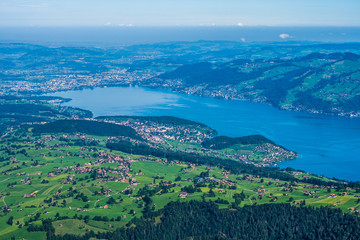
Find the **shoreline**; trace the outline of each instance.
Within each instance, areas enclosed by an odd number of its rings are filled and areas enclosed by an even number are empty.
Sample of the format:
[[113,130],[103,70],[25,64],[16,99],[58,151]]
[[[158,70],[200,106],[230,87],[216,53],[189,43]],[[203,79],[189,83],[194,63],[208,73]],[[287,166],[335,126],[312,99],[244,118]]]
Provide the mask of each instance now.
[[[58,92],[75,91],[79,91],[87,89],[103,88],[112,87],[130,87],[134,86],[152,89],[161,90],[166,90],[175,93],[188,95],[200,97],[204,97],[223,100],[243,101],[264,104],[283,111],[296,112],[304,113],[315,114],[319,116],[330,116],[343,118],[350,119],[360,119],[360,113],[356,114],[350,113],[341,113],[321,112],[314,110],[306,109],[286,108],[282,108],[274,105],[265,101],[258,101],[248,98],[227,97],[217,96],[213,96],[209,94],[199,94],[189,93],[184,90],[178,90],[170,87],[162,86],[156,86],[145,84],[141,84],[141,82],[136,82],[134,83],[126,83],[110,84],[106,84],[91,86],[87,85],[70,88],[62,88],[54,90],[38,90],[20,91],[12,95],[19,97],[28,95],[31,96],[35,95],[36,96],[51,94]],[[9,96],[9,94],[0,94],[0,96]]]

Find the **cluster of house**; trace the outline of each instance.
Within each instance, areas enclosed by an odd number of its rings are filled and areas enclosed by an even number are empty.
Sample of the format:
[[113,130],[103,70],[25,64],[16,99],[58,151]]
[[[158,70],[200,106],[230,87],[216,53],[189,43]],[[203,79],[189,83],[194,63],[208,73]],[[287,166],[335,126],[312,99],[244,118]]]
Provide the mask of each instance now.
[[23,197],[26,198],[33,198],[37,196],[37,194],[35,193],[31,193],[33,194],[24,194]]
[[137,180],[134,178],[130,178],[129,181],[129,185],[132,186],[136,186],[137,184]]
[[163,138],[182,142],[200,143],[206,139],[211,137],[210,135],[193,127],[185,125],[181,125],[163,124],[157,122],[151,121],[138,121],[134,119],[124,120],[113,121],[111,120],[105,120],[104,122],[126,126],[130,127],[136,130],[138,134],[142,136],[145,139],[151,142],[160,143],[164,142]]
[[349,208],[349,210],[351,213],[355,213],[359,215],[360,215],[360,209],[356,209],[353,207],[351,208]]
[[63,171],[62,169],[58,169],[58,170],[50,172],[48,172],[47,177],[54,177],[58,175],[60,175],[64,172]]
[[[106,182],[110,181],[115,182],[127,182],[132,176],[129,172],[130,166],[133,161],[130,157],[123,158],[123,157],[107,153],[108,152],[97,152],[97,158],[92,162],[86,163],[81,166],[77,165],[62,168],[54,167],[55,170],[48,173],[47,176],[52,177],[71,171],[76,173],[75,174],[91,173],[95,172],[97,178],[102,179],[101,182]],[[109,168],[95,168],[93,167],[108,163],[119,163],[118,167],[113,169]],[[81,152],[78,154],[72,154],[67,152],[66,155],[69,156],[74,156],[87,158],[91,158],[92,156]],[[64,183],[72,183],[72,178],[76,175],[72,174],[73,175],[68,175]],[[86,148],[82,148],[82,150],[93,150]]]
[[256,146],[255,151],[258,152],[266,152],[266,156],[263,160],[263,163],[265,163],[269,165],[272,165],[278,162],[286,160],[293,159],[297,157],[297,155],[295,152],[287,150],[280,146],[269,143],[266,143]]
[[[331,198],[334,198],[338,196],[338,195],[337,195],[333,193],[332,194],[331,193],[329,197]],[[347,192],[343,192],[339,195],[342,196],[346,196],[348,193]]]
[[261,188],[256,190],[257,192],[260,196],[264,196],[264,195],[266,191],[265,187],[264,189],[263,187],[265,186],[261,186]]
[[20,161],[15,158],[16,157],[11,157],[10,159],[10,163],[19,163]]
[[304,195],[307,196],[314,196],[316,198],[320,197],[319,195],[315,195],[313,194],[320,193],[320,190],[311,191],[307,190],[303,190]]
[[228,152],[215,150],[207,149],[201,149],[206,152],[211,152],[212,155],[216,157],[224,157],[229,158],[236,159],[244,163],[249,164],[254,164],[250,161],[249,156],[249,155],[240,154],[237,152]]
[[[54,92],[64,90],[71,90],[78,89],[82,87],[98,87],[119,85],[120,86],[133,84],[136,81],[140,81],[144,79],[149,79],[157,75],[157,71],[154,71],[147,69],[145,73],[143,70],[127,71],[127,69],[113,66],[111,70],[107,72],[96,73],[92,73],[81,71],[74,70],[69,72],[67,68],[62,69],[49,67],[45,65],[46,72],[51,71],[50,78],[47,74],[43,75],[44,71],[41,67],[32,69],[28,68],[21,71],[15,71],[18,76],[22,76],[27,81],[8,81],[0,85],[0,95],[16,94],[19,92],[32,92],[41,93]],[[42,79],[45,81],[30,81],[34,79]],[[62,100],[50,100],[48,102],[58,102]],[[3,73],[2,69],[0,69]]]
[[188,194],[187,192],[180,192],[179,197],[182,198],[186,198]]
[[136,188],[130,186],[126,188],[121,191],[123,193],[124,192],[131,191],[135,189]]
[[28,176],[24,177],[25,178],[21,179],[21,183],[24,184],[29,184],[31,181],[31,177],[26,177]]
[[273,165],[281,161],[293,159],[297,157],[297,155],[295,152],[289,151],[279,146],[274,145],[269,143],[263,143],[265,144],[257,145],[255,148],[253,152],[262,152],[266,154],[264,158],[259,162],[254,162],[251,158],[252,154],[240,154],[236,151],[232,152],[219,151],[215,150],[203,149],[205,151],[209,151],[211,152],[213,156],[220,157],[224,157],[236,159],[244,163],[248,164],[252,164],[256,166],[263,167]]

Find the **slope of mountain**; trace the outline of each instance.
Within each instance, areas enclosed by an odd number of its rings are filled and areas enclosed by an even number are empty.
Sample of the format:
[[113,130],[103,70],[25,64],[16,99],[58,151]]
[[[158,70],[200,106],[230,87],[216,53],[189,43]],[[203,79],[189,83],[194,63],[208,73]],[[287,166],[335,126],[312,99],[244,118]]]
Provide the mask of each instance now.
[[289,60],[280,59],[262,60],[239,59],[222,64],[215,64],[206,62],[183,66],[171,72],[165,73],[156,78],[149,80],[147,85],[168,87],[174,90],[199,95],[217,97],[229,99],[241,99],[267,103],[283,109],[307,111],[311,112],[352,116],[360,116],[360,56],[352,53],[335,53],[329,54],[313,53],[306,56],[294,58]]

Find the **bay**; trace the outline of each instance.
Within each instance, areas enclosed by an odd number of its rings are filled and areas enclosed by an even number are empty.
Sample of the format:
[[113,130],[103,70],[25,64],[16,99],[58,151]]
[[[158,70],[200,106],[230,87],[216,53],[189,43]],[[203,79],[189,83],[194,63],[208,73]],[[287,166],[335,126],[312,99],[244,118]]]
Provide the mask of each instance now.
[[331,177],[353,181],[360,181],[360,119],[355,119],[306,113],[280,110],[264,104],[243,101],[218,99],[175,93],[165,90],[152,89],[139,87],[109,87],[70,91],[56,92],[47,95],[58,96],[73,99],[62,105],[91,110],[95,116],[106,115],[121,115],[160,116],[169,115],[202,122],[217,130],[220,135],[225,135],[234,137],[255,134],[260,134],[291,150],[298,152],[299,158],[295,160],[279,163],[278,167],[291,167]]

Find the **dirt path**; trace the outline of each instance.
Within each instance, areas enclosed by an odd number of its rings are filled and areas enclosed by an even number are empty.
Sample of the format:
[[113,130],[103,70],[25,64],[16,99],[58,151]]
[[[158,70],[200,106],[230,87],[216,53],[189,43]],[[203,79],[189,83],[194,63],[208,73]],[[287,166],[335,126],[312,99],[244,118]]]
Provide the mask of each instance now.
[[1,181],[0,182],[0,183],[6,181],[10,179],[11,178],[6,178],[8,179],[5,179]]
[[5,195],[2,199],[3,202],[5,206],[6,209],[7,207],[7,203],[6,205],[5,198],[6,197]]

